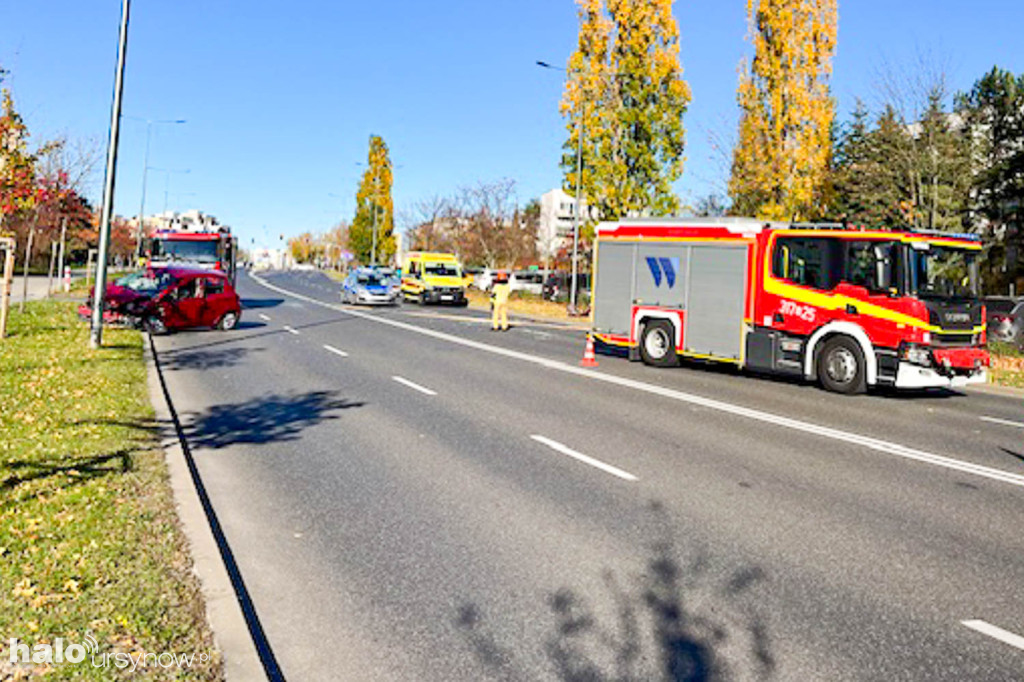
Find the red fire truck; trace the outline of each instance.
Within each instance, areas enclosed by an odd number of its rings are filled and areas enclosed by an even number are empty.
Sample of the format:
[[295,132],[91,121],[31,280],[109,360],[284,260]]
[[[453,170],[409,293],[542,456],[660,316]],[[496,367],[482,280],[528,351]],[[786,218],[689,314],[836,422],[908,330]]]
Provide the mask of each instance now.
[[157,230],[146,243],[150,265],[174,264],[186,264],[218,270],[224,272],[233,284],[235,280],[237,241],[231,234],[229,228],[221,228],[213,231],[171,230]]
[[793,375],[820,382],[826,389],[843,393],[859,393],[876,384],[907,388],[949,387],[985,381],[989,357],[986,348],[984,308],[979,298],[977,257],[982,245],[971,235],[850,229],[842,225],[765,223],[752,218],[636,220],[604,223],[598,227],[593,300],[593,334],[600,347],[624,350],[631,359],[657,366],[675,366],[684,357],[731,363],[753,371]]

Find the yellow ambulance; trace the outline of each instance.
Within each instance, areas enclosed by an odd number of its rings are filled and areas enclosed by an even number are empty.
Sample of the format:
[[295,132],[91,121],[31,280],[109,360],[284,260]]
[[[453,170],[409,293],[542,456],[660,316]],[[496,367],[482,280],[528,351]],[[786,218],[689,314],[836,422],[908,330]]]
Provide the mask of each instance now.
[[408,301],[413,301],[423,305],[434,303],[464,306],[468,303],[466,296],[466,283],[461,265],[454,254],[429,252],[409,252],[403,259],[401,287],[403,298]]

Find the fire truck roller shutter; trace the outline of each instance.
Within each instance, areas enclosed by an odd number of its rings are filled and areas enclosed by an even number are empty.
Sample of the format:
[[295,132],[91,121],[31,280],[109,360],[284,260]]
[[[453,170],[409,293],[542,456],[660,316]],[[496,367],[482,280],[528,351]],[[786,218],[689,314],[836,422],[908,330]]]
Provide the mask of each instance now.
[[594,329],[599,332],[627,336],[630,330],[633,290],[636,243],[601,241],[598,248],[597,275],[593,295]]
[[637,251],[634,294],[634,301],[638,301],[640,305],[677,310],[685,310],[686,306],[689,256],[691,246],[683,244],[640,244]]
[[683,337],[684,348],[687,352],[721,358],[740,359],[744,324],[747,268],[747,245],[702,245],[692,247],[689,272],[686,324]]

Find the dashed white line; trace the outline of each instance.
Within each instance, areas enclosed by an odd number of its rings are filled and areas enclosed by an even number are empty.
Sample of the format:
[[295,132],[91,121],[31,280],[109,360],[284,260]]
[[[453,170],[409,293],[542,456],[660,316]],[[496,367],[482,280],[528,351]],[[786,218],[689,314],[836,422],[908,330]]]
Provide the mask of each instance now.
[[[465,338],[379,316],[371,315],[358,311],[346,311],[351,315],[415,333],[501,356],[541,366],[553,370],[650,394],[784,428],[865,448],[873,451],[1002,482],[1024,488],[1024,475],[935,454],[877,438],[796,419],[628,378],[581,368],[571,364]],[[346,310],[337,306],[302,295],[272,284],[251,273],[250,277],[268,289],[333,310]]]
[[432,390],[422,386],[400,376],[393,376],[392,379],[397,382],[422,393],[426,395],[434,396],[438,394]]
[[299,331],[288,325],[284,325],[284,330],[294,335],[299,335],[300,333]]
[[638,477],[630,473],[601,461],[578,452],[563,444],[541,435],[531,435],[531,439],[543,444],[556,451],[610,474],[628,481],[637,481]]
[[971,629],[1019,649],[1024,650],[1024,637],[1015,634],[993,625],[982,620],[966,620],[961,622],[961,624]]
[[348,357],[349,354],[346,352],[329,345],[325,344],[324,343],[323,348],[332,353],[337,355],[341,357]]
[[262,313],[259,313],[258,316],[261,319],[265,321],[271,321],[270,317]]
[[981,416],[980,419],[987,422],[1010,426],[1020,428],[1024,428],[1024,422],[1017,422],[993,417]]

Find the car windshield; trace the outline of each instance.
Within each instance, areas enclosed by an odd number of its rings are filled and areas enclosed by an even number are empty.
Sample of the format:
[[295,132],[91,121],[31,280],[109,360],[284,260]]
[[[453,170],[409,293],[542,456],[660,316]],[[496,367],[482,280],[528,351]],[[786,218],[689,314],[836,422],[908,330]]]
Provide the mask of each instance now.
[[965,298],[975,298],[978,294],[978,272],[976,252],[954,247],[915,243],[910,250],[910,274],[912,291],[919,296],[944,299]]
[[160,291],[169,286],[173,282],[173,278],[166,272],[141,271],[130,274],[115,281],[115,284],[140,293],[154,293]]
[[382,284],[382,281],[380,277],[376,275],[359,275],[357,278],[357,282],[360,284],[370,286],[378,286]]
[[460,275],[458,266],[450,263],[439,263],[435,262],[431,263],[425,263],[424,270],[425,274],[436,276],[459,277]]
[[218,261],[218,243],[212,240],[206,241],[184,241],[161,239],[155,239],[153,243],[152,256],[157,259],[209,263],[214,263]]

